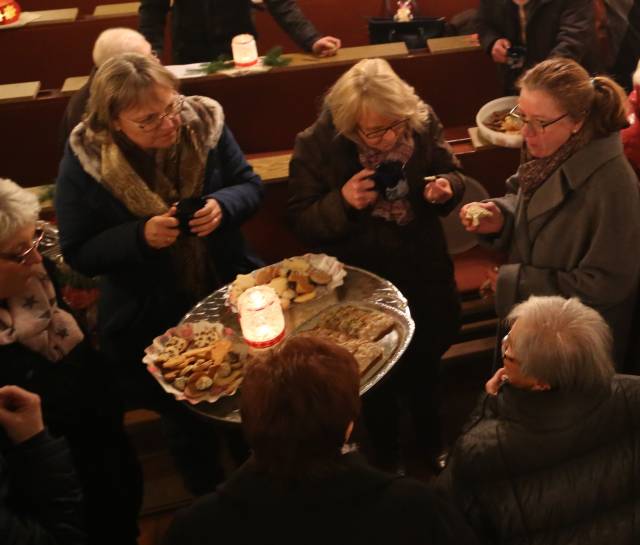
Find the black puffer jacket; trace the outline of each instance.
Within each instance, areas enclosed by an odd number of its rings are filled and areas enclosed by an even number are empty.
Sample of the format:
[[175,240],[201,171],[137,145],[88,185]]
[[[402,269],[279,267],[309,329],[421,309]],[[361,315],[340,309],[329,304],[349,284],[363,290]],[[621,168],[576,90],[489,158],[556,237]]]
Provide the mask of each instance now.
[[640,542],[640,377],[618,375],[612,380],[611,390],[598,395],[555,391],[539,392],[519,390],[506,385],[496,397],[485,396],[471,424],[455,445],[449,465],[440,483],[449,490],[458,506],[483,543],[519,545],[632,545]]
[[[163,50],[165,21],[170,8],[172,15],[173,63],[181,64],[213,60],[223,53],[230,53],[230,44],[233,37],[241,33],[257,34],[252,16],[250,0],[175,0],[171,9],[169,0],[141,0],[139,30],[161,56]],[[303,50],[310,51],[313,44],[321,36],[306,18],[293,0],[264,0],[270,13],[278,23]]]

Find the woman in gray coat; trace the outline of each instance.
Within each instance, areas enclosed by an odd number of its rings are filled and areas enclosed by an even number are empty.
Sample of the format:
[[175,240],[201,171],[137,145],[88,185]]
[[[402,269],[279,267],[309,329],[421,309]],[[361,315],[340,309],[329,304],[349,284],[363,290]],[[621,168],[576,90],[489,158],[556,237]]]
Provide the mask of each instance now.
[[[617,365],[623,362],[635,302],[640,266],[640,207],[637,178],[624,156],[619,131],[626,124],[623,90],[607,77],[591,77],[575,61],[557,58],[542,62],[527,72],[520,81],[521,92],[518,103],[510,115],[521,124],[525,145],[521,164],[516,174],[507,180],[507,194],[502,198],[466,205],[460,212],[462,221],[468,230],[483,235],[486,242],[508,253],[508,263],[490,273],[490,279],[495,292],[497,314],[502,319],[506,317],[513,305],[533,295],[559,295],[578,298],[601,313],[613,330]],[[474,224],[469,210],[472,205],[482,207],[489,213]]]

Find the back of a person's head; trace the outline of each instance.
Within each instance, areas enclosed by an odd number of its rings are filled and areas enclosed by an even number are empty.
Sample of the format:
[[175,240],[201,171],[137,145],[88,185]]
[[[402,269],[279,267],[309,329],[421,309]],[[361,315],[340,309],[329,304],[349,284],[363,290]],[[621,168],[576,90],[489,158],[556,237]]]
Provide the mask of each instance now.
[[526,72],[518,82],[519,87],[544,92],[551,96],[559,105],[575,121],[585,120],[585,125],[594,138],[604,137],[627,126],[625,105],[626,95],[623,89],[609,77],[603,76],[591,77],[587,71],[574,60],[560,57],[554,57],[541,62]]
[[98,37],[94,45],[92,56],[95,67],[100,67],[104,62],[113,57],[126,53],[137,53],[143,55],[151,55],[152,51],[151,46],[144,36],[137,31],[127,28],[122,28],[118,27],[105,30]]
[[351,354],[336,345],[309,337],[294,337],[268,356],[249,365],[244,378],[241,393],[241,410],[244,432],[253,452],[257,466],[277,478],[298,480],[320,475],[330,470],[337,463],[349,424],[355,421],[360,411],[359,378],[356,361]]
[[510,336],[509,341],[520,365],[522,373],[554,388],[570,391],[588,392],[601,391],[610,387],[611,379],[615,373],[612,358],[612,339],[608,325],[597,311],[583,304],[576,298],[566,299],[559,296],[532,297],[516,306],[509,315],[508,322],[513,324],[517,321],[517,335]]
[[386,60],[378,58],[372,59],[363,59],[342,75],[330,89],[325,98],[325,105],[331,112],[336,129],[342,134],[351,137],[355,134],[358,119],[364,111],[371,110],[397,119],[404,118],[412,129],[419,130],[424,124],[427,118],[427,106],[417,95],[412,87],[398,76]]

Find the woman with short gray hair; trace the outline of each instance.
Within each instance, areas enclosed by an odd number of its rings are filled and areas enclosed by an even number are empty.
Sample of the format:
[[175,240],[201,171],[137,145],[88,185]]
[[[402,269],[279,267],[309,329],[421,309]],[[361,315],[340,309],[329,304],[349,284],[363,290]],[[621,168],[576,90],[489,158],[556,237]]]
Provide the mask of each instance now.
[[468,426],[453,448],[447,469],[439,482],[452,496],[481,542],[523,545],[550,543],[560,545],[613,543],[631,545],[640,541],[640,515],[636,507],[640,499],[640,491],[636,485],[640,471],[640,378],[614,374],[611,352],[611,339],[606,322],[598,313],[578,300],[553,297],[532,297],[516,307],[509,317],[511,329],[503,344],[503,366],[487,384],[486,393]]

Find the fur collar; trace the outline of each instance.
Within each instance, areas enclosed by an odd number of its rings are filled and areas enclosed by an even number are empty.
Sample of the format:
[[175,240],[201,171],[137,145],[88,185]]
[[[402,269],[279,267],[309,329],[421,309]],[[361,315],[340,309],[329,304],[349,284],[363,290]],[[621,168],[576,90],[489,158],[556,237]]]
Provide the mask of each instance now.
[[[224,113],[220,104],[216,101],[208,97],[198,96],[185,97],[183,108],[181,113],[182,131],[187,131],[191,135],[195,147],[201,153],[206,154],[217,145],[223,130],[224,122]],[[105,143],[104,135],[95,132],[82,121],[75,127],[70,136],[69,143],[72,150],[77,157],[83,169],[99,183],[103,183],[102,166],[102,148]]]

